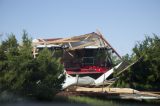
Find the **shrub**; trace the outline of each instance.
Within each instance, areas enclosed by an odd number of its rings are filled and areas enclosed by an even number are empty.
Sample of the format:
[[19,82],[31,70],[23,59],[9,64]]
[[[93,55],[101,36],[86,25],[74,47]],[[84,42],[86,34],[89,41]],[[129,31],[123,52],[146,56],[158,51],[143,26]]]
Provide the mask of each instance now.
[[[125,87],[129,85],[129,87],[141,90],[155,90],[159,91],[160,89],[160,63],[160,39],[155,33],[153,38],[149,37],[146,37],[146,39],[144,41],[137,43],[133,49],[133,53],[130,58],[129,61],[134,62],[134,61],[139,59],[139,61],[131,67],[124,73],[120,76],[119,80],[115,83],[115,86],[121,87],[121,86]],[[121,85],[122,81],[124,83]]]
[[4,92],[5,91],[13,93],[15,95],[21,95],[21,96],[34,98],[40,100],[52,100],[53,96],[59,91],[61,90],[62,84],[65,78],[64,74],[63,73],[63,66],[64,65],[60,64],[60,59],[53,58],[51,53],[47,48],[40,52],[38,57],[34,59],[32,55],[32,47],[31,40],[32,39],[28,38],[28,35],[24,30],[22,40],[22,45],[19,45],[14,35],[9,36],[7,40],[2,42],[0,46],[0,93]]

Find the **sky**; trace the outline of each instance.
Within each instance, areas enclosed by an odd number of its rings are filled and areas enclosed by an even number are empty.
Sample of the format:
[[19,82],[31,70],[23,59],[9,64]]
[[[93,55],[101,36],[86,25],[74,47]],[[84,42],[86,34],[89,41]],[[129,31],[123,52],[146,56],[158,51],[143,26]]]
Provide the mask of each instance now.
[[27,31],[30,37],[34,38],[63,38],[68,37],[90,33],[96,31],[98,28],[100,31],[111,45],[112,45],[121,56],[132,53],[132,49],[137,42],[144,40],[146,35],[151,37],[153,33],[160,35],[160,0],[0,0],[0,35],[2,35],[1,40],[4,40],[10,33],[14,33],[19,42],[21,38],[23,29]]

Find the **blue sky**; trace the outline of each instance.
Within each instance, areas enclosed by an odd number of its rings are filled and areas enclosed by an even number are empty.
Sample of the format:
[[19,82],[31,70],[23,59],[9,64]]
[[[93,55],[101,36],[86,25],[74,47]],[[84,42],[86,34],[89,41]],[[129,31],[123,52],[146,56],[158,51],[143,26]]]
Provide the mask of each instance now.
[[150,36],[154,33],[160,36],[160,0],[0,0],[0,34],[3,34],[2,40],[6,38],[7,34],[13,32],[19,40],[21,38],[22,30],[25,29],[29,34],[33,38],[48,38],[65,37],[69,37],[88,33],[96,31],[97,27],[104,35],[104,36],[117,51],[120,55],[124,55],[127,53],[131,54],[133,48],[137,41],[140,41],[144,39],[146,34]]

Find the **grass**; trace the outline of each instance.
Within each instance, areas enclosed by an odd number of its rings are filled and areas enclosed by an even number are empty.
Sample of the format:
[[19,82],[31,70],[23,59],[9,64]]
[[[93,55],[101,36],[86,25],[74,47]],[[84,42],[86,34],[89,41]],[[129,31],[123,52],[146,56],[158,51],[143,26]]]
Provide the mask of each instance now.
[[[87,105],[92,106],[159,106],[160,104],[160,100],[152,101],[135,101],[131,100],[133,101],[125,100],[118,100],[106,99],[102,97],[103,98],[97,98],[96,95],[94,97],[80,96],[71,96],[71,95],[67,97],[60,96],[56,96],[52,99],[54,100],[49,102],[44,102],[45,103],[54,104],[52,105],[60,103],[63,104],[68,104],[67,106],[70,104],[73,105],[81,106],[81,105],[85,106]],[[2,103],[6,104],[4,103],[22,103],[26,104],[28,103],[32,104],[32,103],[36,104],[34,103],[40,104],[38,103],[42,104],[41,103],[43,104],[44,103],[39,101],[35,101],[29,98],[23,98],[9,94],[5,92],[4,91],[3,95],[0,95],[0,104]],[[83,104],[87,104],[85,105]]]
[[77,102],[75,103],[79,102],[78,103],[88,104],[94,106],[118,106],[114,103],[112,102],[114,101],[107,101],[94,98],[87,97],[75,96],[70,96],[68,99],[72,102]]
[[159,106],[159,103],[148,102],[144,101],[139,101],[127,100],[129,101],[125,100],[103,100],[98,98],[94,98],[82,96],[70,96],[69,98],[68,96],[68,101],[73,103],[77,103],[86,104],[93,106]]

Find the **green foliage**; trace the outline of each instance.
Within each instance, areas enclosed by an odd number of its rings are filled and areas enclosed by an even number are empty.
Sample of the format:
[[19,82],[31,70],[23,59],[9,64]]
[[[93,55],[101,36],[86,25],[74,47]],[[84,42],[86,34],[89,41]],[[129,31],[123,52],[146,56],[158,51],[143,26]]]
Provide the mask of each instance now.
[[115,86],[122,87],[129,87],[141,90],[160,90],[160,54],[160,38],[154,34],[154,36],[153,38],[147,37],[146,38],[143,42],[139,42],[138,45],[137,43],[133,49],[133,53],[131,57],[128,59],[130,62],[134,62],[136,60],[140,59],[140,60],[121,75],[119,79],[116,83]]
[[32,47],[31,40],[28,36],[28,35],[24,30],[22,38],[22,45],[19,45],[14,35],[9,36],[7,40],[2,42],[2,45],[0,45],[0,93],[2,93],[5,91],[10,92],[16,95],[19,95],[27,97],[31,97],[36,99],[45,100],[51,100],[56,93],[61,90],[62,84],[65,78],[63,72],[63,65],[60,64],[59,59],[57,59],[53,58],[51,53],[47,48],[43,50],[40,52],[38,57],[34,59],[32,55]]
[[111,55],[111,58],[113,66],[115,66],[119,64],[122,60],[118,57],[115,55]]
[[11,56],[10,57],[18,55],[18,46],[19,46],[16,39],[14,34],[11,34],[6,41],[3,41],[1,47],[2,50],[7,53],[7,56]]

